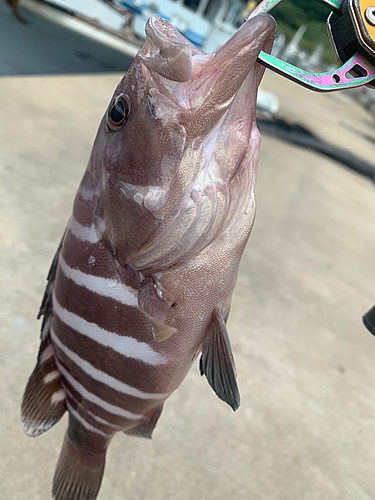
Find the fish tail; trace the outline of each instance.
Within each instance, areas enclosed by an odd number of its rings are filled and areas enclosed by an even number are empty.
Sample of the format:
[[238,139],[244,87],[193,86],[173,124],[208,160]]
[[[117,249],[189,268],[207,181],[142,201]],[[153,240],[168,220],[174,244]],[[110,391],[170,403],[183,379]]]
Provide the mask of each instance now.
[[98,494],[102,479],[105,463],[106,450],[93,453],[80,447],[74,443],[67,433],[65,438],[55,472],[53,484],[52,495],[55,500],[95,500]]

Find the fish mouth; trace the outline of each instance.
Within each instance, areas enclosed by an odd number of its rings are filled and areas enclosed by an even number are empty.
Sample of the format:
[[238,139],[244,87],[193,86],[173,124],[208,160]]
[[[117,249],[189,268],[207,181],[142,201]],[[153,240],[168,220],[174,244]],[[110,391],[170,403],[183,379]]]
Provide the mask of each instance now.
[[257,90],[265,69],[256,61],[260,51],[270,52],[276,34],[276,22],[269,14],[261,14],[245,22],[241,27],[225,44],[212,54],[197,54],[192,57],[192,71],[189,83],[191,99],[190,107],[196,109],[200,108],[200,115],[203,120],[206,113],[214,114],[220,116],[228,109],[238,94],[247,93],[250,101],[255,101]]
[[146,36],[146,41],[139,54],[145,65],[164,78],[173,82],[186,83],[178,86],[196,94],[203,94],[225,71],[226,89],[223,94],[225,99],[232,95],[239,89],[247,74],[254,65],[261,49],[269,53],[272,46],[276,31],[276,22],[269,14],[260,14],[245,22],[233,36],[222,46],[212,54],[206,54],[187,39],[166,20],[154,14],[148,21],[145,28]]
[[184,36],[175,29],[169,21],[161,18],[157,15],[153,15],[148,21],[145,28],[146,40],[144,45],[139,54],[145,65],[151,70],[162,77],[173,82],[187,82],[190,78],[192,67],[192,56],[195,52],[194,47]]
[[[170,22],[155,15],[150,18],[146,26],[146,41],[139,55],[153,75],[153,81],[159,89],[181,112],[181,123],[198,136],[206,135],[221,119],[238,94],[244,95],[243,100],[247,98],[249,102],[244,104],[247,108],[249,115],[255,114],[255,102],[257,90],[265,69],[256,62],[261,49],[267,53],[271,50],[276,31],[276,22],[269,14],[260,14],[245,22],[227,42],[212,54],[207,54],[196,47],[172,26]],[[193,120],[195,125],[191,126]]]

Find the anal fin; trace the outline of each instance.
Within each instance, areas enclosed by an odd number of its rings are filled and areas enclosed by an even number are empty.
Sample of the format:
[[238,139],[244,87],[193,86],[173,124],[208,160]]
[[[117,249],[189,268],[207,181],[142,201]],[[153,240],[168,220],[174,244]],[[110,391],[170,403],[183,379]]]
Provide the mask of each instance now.
[[153,431],[155,428],[159,418],[162,412],[163,405],[154,411],[149,419],[143,421],[135,427],[123,432],[126,434],[131,436],[142,437],[147,439],[151,439]]
[[60,374],[56,367],[54,359],[54,352],[52,344],[48,342],[41,349],[36,367],[30,377],[26,387],[21,406],[21,420],[25,433],[29,436],[34,437],[38,436],[47,430],[60,420],[66,409],[65,401],[66,397],[60,381]]
[[237,375],[229,338],[224,319],[220,310],[214,310],[212,319],[212,323],[209,329],[205,340],[202,347],[202,355],[200,361],[200,371],[201,375],[205,375],[210,385],[219,398],[228,404],[234,411],[237,410],[240,404],[240,396],[236,380]]

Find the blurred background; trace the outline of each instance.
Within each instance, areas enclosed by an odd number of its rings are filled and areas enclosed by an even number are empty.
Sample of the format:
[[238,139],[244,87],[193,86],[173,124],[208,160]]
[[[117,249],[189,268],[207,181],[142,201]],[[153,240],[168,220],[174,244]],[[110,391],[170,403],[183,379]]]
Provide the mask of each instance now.
[[[217,398],[194,366],[184,383],[167,402],[152,441],[117,435],[110,448],[100,499],[165,500],[223,500],[243,498],[254,500],[293,500],[310,499],[371,500],[375,498],[374,470],[375,456],[375,340],[362,325],[361,317],[375,302],[375,129],[374,92],[367,89],[317,95],[267,70],[259,93],[258,124],[263,136],[256,193],[258,208],[254,229],[242,261],[228,326],[236,361],[242,404],[236,414]],[[19,423],[19,407],[25,383],[34,366],[39,345],[39,324],[36,320],[49,266],[69,217],[75,192],[88,160],[97,127],[119,80],[143,43],[145,22],[153,12],[168,18],[189,39],[208,53],[214,50],[236,31],[255,4],[238,0],[134,0],[105,2],[101,0],[23,0],[19,3],[0,1],[0,283],[1,294],[0,323],[1,424],[0,499],[43,500],[48,498],[67,418],[36,440],[25,437]],[[285,0],[272,12],[278,21],[278,34],[274,48],[275,55],[310,71],[324,71],[336,65],[324,26],[329,10],[310,0]]]

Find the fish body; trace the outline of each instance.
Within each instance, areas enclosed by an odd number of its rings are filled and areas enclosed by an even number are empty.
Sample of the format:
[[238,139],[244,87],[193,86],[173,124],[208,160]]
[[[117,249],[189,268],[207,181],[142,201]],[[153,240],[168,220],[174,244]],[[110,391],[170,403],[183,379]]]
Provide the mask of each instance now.
[[235,366],[225,325],[241,257],[252,228],[255,212],[254,194],[260,137],[255,124],[256,94],[263,70],[255,61],[260,50],[271,50],[276,25],[270,16],[261,15],[249,21],[217,52],[207,55],[192,45],[166,21],[154,15],[147,24],[145,44],[115,91],[98,131],[89,163],[75,199],[73,213],[51,267],[40,313],[43,318],[40,350],[36,367],[29,380],[22,404],[22,422],[27,435],[37,436],[56,423],[67,409],[69,413],[69,425],[54,477],[53,496],[58,500],[91,500],[97,496],[104,468],[106,450],[113,436],[119,431],[150,438],[168,396],[178,387],[201,351],[200,369],[217,395],[235,410],[239,405]]

